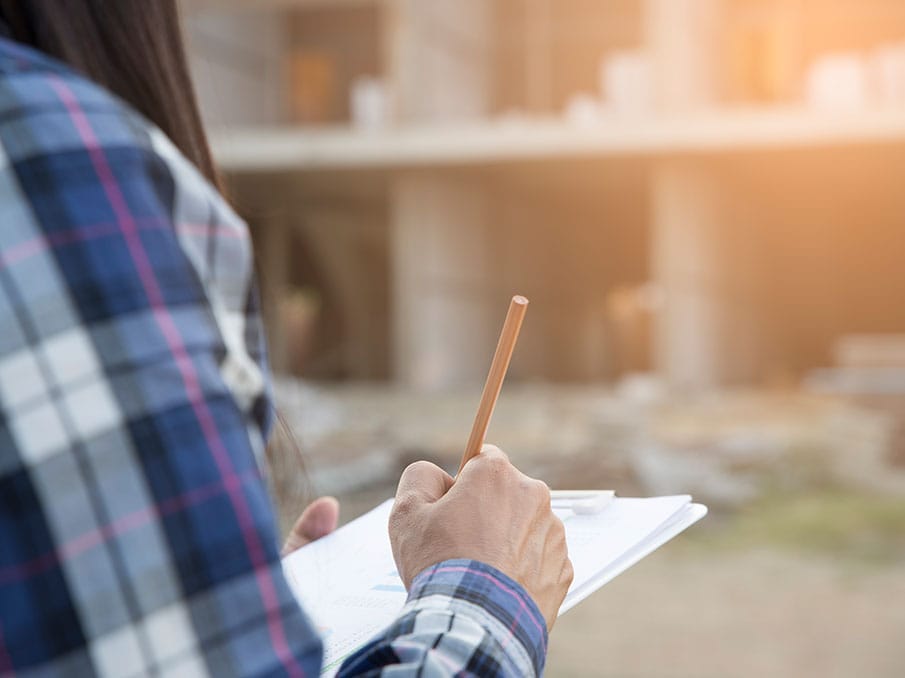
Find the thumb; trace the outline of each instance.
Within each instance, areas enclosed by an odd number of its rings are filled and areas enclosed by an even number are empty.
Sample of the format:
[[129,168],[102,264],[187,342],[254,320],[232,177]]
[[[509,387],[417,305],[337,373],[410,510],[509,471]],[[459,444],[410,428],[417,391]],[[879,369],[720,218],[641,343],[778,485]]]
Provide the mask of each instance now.
[[441,468],[427,461],[420,461],[410,464],[404,471],[398,484],[396,498],[412,495],[427,503],[432,503],[443,497],[453,485],[454,481],[452,477]]
[[339,503],[334,497],[320,497],[311,503],[303,512],[293,527],[285,542],[282,553],[284,556],[293,551],[334,531],[337,525],[339,516]]

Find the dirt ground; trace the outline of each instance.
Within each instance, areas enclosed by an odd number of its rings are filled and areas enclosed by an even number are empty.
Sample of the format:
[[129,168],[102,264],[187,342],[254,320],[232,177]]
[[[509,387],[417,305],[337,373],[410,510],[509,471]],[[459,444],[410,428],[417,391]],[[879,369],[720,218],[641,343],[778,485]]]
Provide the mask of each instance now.
[[849,563],[770,550],[735,553],[714,553],[683,549],[678,543],[660,550],[616,579],[559,620],[551,638],[546,675],[550,678],[605,676],[625,678],[745,677],[802,678],[864,677],[889,678],[905,676],[905,563],[878,567],[852,567]]

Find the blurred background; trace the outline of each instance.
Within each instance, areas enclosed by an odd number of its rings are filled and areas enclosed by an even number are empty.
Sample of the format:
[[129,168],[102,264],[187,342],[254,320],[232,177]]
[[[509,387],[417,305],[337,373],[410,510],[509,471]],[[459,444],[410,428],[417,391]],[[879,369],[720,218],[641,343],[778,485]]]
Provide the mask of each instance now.
[[183,0],[188,36],[202,108],[234,203],[250,223],[256,247],[280,405],[304,452],[306,472],[274,478],[291,500],[282,508],[287,521],[306,495],[339,495],[346,521],[391,495],[402,467],[420,457],[454,470],[464,445],[509,297],[524,293],[532,302],[489,436],[524,470],[558,488],[613,488],[625,495],[691,493],[712,508],[708,519],[598,592],[557,624],[548,665],[548,676],[900,676],[905,675],[905,29],[903,0]]

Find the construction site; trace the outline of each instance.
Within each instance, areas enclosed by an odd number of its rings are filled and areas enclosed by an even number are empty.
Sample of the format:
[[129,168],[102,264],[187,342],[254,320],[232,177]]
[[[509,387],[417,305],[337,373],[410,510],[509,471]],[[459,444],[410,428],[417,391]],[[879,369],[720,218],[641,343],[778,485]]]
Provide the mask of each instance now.
[[561,489],[613,489],[625,497],[689,493],[710,506],[709,517],[560,620],[551,641],[548,676],[900,676],[905,674],[905,583],[905,293],[905,3],[893,0],[183,0],[183,9],[198,95],[230,199],[249,224],[255,245],[277,402],[304,455],[304,474],[274,476],[287,524],[307,498],[333,493],[347,521],[392,495],[401,470],[413,460],[425,459],[456,470],[510,296],[522,293],[531,303],[488,436],[525,472]]

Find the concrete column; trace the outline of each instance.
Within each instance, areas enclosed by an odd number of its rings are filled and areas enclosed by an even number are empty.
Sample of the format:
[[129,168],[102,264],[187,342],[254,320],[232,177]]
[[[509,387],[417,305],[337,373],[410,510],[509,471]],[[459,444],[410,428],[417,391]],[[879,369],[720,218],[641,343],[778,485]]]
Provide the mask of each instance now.
[[760,308],[763,301],[757,291],[757,271],[762,259],[751,217],[753,207],[745,206],[725,168],[716,161],[664,163],[654,174],[652,190],[652,269],[656,285],[662,298],[654,332],[655,366],[673,387],[685,389],[701,389],[751,381],[757,378],[761,367],[763,330]]
[[438,175],[412,175],[399,178],[394,185],[391,242],[391,258],[394,331],[394,372],[401,383],[422,390],[428,390],[477,383],[485,376],[494,344],[488,305],[489,292],[493,266],[487,246],[487,205],[483,188],[473,183]]
[[721,381],[720,338],[721,312],[719,274],[719,231],[722,226],[718,184],[712,172],[691,166],[687,163],[660,166],[654,173],[652,191],[652,271],[661,300],[654,333],[654,363],[661,375],[673,386],[680,388],[695,388],[713,385]]
[[721,41],[720,26],[721,0],[645,0],[645,21],[646,47],[652,60],[656,103],[662,112],[672,114],[682,113],[714,104],[718,94],[719,57],[718,52]]
[[[488,291],[487,278],[491,269],[486,239],[488,223],[486,189],[478,182],[457,178],[455,174],[423,171],[395,178],[390,194],[393,343],[394,374],[401,383],[420,389],[437,389],[464,384],[479,384],[485,373],[494,342],[487,315]],[[395,0],[388,4],[389,47],[388,61],[400,119],[403,124],[430,124],[485,116],[489,105],[491,3],[484,0]]]
[[397,116],[402,123],[419,123],[466,119],[485,116],[489,109],[491,78],[490,58],[492,50],[491,35],[492,3],[487,0],[392,0],[385,5],[387,32],[386,58],[397,107]]
[[[674,387],[697,389],[719,386],[751,376],[756,327],[751,306],[750,289],[751,271],[745,249],[745,227],[736,219],[738,203],[719,163],[692,159],[659,160],[653,167],[651,182],[652,275],[663,298],[653,335],[656,370]],[[647,46],[653,62],[657,104],[661,115],[669,117],[693,115],[698,111],[718,105],[718,75],[722,0],[645,0]]]

